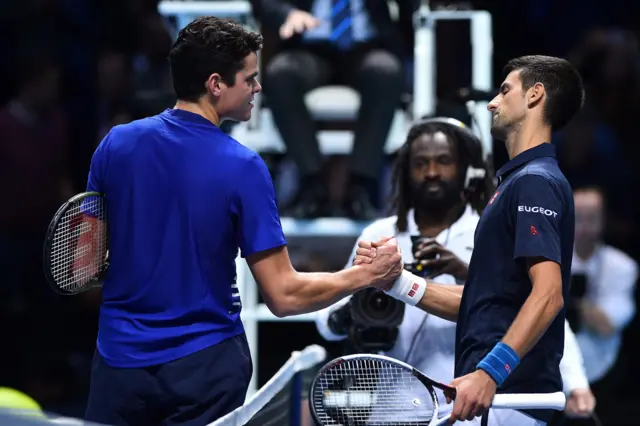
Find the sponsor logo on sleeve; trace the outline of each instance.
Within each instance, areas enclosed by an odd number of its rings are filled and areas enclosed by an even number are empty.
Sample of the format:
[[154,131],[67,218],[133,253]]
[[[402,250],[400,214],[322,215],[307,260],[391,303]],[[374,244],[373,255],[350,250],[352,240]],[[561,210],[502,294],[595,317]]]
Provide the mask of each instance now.
[[533,206],[519,205],[518,208],[518,212],[524,212],[537,214],[541,214],[547,216],[557,217],[558,213],[550,209],[540,206]]

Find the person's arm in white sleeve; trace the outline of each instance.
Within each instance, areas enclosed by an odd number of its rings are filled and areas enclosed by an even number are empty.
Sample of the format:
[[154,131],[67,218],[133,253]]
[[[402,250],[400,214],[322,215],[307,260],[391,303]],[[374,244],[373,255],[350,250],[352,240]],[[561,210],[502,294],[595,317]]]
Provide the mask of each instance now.
[[327,341],[338,341],[346,339],[347,335],[336,334],[329,326],[329,318],[331,314],[336,310],[342,307],[349,302],[351,297],[347,297],[328,307],[317,312],[315,320],[316,326],[319,334]]
[[600,334],[607,335],[615,334],[627,326],[635,314],[636,309],[634,301],[634,296],[635,288],[638,277],[638,264],[626,256],[619,260],[624,266],[613,268],[610,273],[611,279],[606,283],[601,283],[607,287],[594,305],[601,310],[606,318],[606,324],[598,330]]
[[583,358],[576,338],[567,321],[565,321],[565,330],[564,353],[563,357],[560,363],[560,370],[563,382],[563,390],[567,396],[567,402],[565,408],[565,414],[570,417],[586,417],[590,416],[595,408],[596,400],[590,388],[584,367]]
[[[351,296],[349,296],[324,309],[317,312],[315,321],[318,332],[326,341],[338,341],[346,339],[347,335],[336,334],[329,326],[329,317],[333,312],[347,304],[350,300]],[[358,246],[358,241],[363,240],[374,240],[379,238],[375,232],[375,225],[377,222],[374,223],[365,228],[354,244],[353,249],[345,266],[345,270],[352,265],[356,250]]]
[[568,396],[574,389],[586,388],[590,388],[584,367],[584,363],[582,355],[575,336],[567,321],[565,321],[565,328],[564,351],[563,357],[560,363],[560,370],[563,382],[563,390]]

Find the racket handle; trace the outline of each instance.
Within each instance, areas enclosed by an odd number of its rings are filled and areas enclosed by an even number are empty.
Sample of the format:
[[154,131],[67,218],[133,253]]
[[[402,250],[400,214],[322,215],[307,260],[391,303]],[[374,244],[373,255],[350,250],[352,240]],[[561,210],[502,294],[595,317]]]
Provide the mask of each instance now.
[[496,394],[493,400],[492,408],[503,409],[551,409],[560,411],[565,409],[566,397],[563,392],[556,392],[554,393],[520,394]]
[[[556,392],[554,393],[520,394],[499,394],[494,396],[493,402],[491,408],[496,409],[551,409],[560,411],[565,409],[566,397],[563,392]],[[433,422],[433,426],[445,426],[450,425],[449,421],[449,414]]]

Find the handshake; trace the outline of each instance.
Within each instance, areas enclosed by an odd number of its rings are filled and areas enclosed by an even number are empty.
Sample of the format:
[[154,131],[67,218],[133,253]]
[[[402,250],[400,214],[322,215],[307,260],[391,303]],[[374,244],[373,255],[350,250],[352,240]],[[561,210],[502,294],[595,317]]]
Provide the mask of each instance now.
[[397,241],[394,237],[388,237],[375,242],[359,241],[352,265],[366,267],[373,273],[372,286],[382,289],[389,295],[401,301],[414,306],[420,301],[426,290],[426,281],[404,270],[401,253]]

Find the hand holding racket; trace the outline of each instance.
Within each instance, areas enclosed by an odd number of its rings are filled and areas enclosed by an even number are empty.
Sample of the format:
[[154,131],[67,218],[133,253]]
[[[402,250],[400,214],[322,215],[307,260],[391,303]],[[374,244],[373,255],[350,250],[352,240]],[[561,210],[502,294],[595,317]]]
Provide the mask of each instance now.
[[[325,365],[317,374],[310,388],[309,399],[310,410],[317,425],[324,426],[419,426],[439,426],[449,424],[451,419],[449,415],[439,416],[436,388],[455,399],[457,397],[455,388],[434,381],[416,369],[407,364],[386,356],[365,354],[357,354],[338,358]],[[547,394],[500,394],[492,397],[491,408],[524,409],[545,409],[564,410],[566,398],[562,392]]]
[[455,400],[451,416],[451,422],[472,420],[476,417],[480,416],[491,407],[497,390],[497,384],[489,375],[482,370],[478,370],[474,372],[454,380],[449,386],[455,390],[454,392],[444,391],[448,403]]
[[94,192],[85,192],[72,197],[59,208],[49,225],[44,245],[44,272],[50,286],[56,293],[66,295],[77,294],[87,290],[92,287],[100,285],[100,281],[108,267],[108,229],[104,195]]

